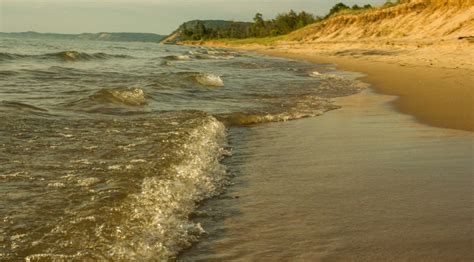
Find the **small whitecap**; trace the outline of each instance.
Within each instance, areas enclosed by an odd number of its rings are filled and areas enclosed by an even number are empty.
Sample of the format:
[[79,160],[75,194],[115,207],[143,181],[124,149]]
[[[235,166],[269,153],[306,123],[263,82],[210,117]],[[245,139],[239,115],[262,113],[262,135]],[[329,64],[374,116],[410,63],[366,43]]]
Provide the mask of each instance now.
[[117,170],[121,169],[121,165],[110,165],[112,166],[108,166],[108,170]]
[[143,159],[134,159],[129,162],[131,163],[146,163],[147,161]]
[[96,184],[100,182],[100,179],[92,177],[88,178],[80,179],[77,181],[78,185],[86,187]]
[[64,188],[65,186],[65,184],[60,182],[52,182],[54,183],[50,183],[49,182],[48,187],[59,188]]
[[88,165],[93,164],[87,159],[81,159],[77,160],[72,160],[69,162],[73,163],[82,164]]
[[205,86],[214,87],[223,87],[224,85],[224,83],[221,77],[217,75],[207,73],[203,73],[201,74],[197,74],[195,78],[198,83]]
[[310,73],[309,76],[314,77],[318,77],[322,75],[321,73],[317,71],[314,71]]

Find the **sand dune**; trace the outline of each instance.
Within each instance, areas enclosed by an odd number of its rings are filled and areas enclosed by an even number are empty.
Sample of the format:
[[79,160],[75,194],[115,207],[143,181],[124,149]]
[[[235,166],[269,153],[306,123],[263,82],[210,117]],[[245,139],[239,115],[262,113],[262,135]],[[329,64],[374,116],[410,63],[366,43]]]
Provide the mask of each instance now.
[[474,1],[470,0],[432,1],[434,0],[415,0],[390,7],[375,9],[359,13],[341,14],[327,20],[321,23],[314,24],[290,34],[287,39],[306,42],[337,41],[388,39],[408,40],[419,39],[455,39],[461,37],[473,37],[474,27]]

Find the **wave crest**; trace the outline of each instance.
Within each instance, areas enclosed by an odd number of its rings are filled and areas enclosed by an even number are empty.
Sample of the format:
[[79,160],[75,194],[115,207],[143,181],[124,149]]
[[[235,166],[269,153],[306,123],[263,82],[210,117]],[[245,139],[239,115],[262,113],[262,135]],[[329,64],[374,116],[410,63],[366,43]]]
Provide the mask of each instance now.
[[226,153],[224,147],[226,143],[226,135],[225,126],[213,117],[209,116],[200,119],[190,120],[199,124],[186,135],[179,138],[178,150],[167,156],[173,159],[172,163],[167,167],[163,175],[148,177],[143,180],[141,191],[130,196],[122,209],[131,211],[121,226],[124,228],[122,237],[114,243],[112,251],[118,260],[169,260],[175,258],[180,251],[195,242],[204,231],[200,224],[189,220],[190,214],[195,211],[197,203],[220,193],[227,184],[228,178],[226,170],[220,161]]
[[166,56],[163,58],[167,60],[180,61],[184,61],[191,60],[191,57],[188,55],[171,55],[170,56]]
[[0,61],[14,60],[17,59],[26,57],[25,55],[10,53],[0,52]]
[[130,89],[103,89],[89,97],[93,100],[122,104],[130,106],[142,106],[147,104],[146,96],[143,90],[139,88],[134,88]]
[[193,76],[196,82],[204,86],[213,87],[223,87],[224,85],[224,83],[221,77],[220,76],[208,73],[201,73]]
[[0,101],[0,112],[5,111],[23,112],[30,113],[44,113],[49,111],[47,110],[39,107],[24,103],[12,101]]

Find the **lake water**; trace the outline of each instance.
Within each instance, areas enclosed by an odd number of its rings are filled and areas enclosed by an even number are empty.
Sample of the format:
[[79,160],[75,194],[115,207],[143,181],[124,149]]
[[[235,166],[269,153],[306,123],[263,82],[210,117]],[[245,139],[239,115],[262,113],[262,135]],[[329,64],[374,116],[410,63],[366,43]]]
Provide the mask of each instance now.
[[192,219],[200,202],[223,192],[232,179],[232,173],[225,159],[232,158],[233,147],[240,141],[228,142],[227,135],[229,130],[248,126],[317,116],[339,107],[331,99],[357,93],[365,86],[346,73],[337,71],[332,65],[319,65],[226,50],[198,47],[165,46],[152,43],[124,43],[0,38],[0,260],[103,259],[126,260],[163,260],[175,258],[179,252],[196,242],[206,229]]

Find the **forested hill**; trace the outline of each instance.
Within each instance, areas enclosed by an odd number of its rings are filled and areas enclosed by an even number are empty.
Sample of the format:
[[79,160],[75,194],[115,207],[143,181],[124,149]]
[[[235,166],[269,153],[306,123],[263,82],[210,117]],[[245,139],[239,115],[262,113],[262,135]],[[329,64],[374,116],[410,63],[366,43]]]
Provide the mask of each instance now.
[[[278,14],[274,19],[265,19],[261,13],[254,14],[253,22],[239,22],[216,20],[195,20],[184,23],[170,35],[161,41],[161,43],[169,44],[173,44],[185,41],[199,41],[204,40],[227,39],[261,38],[285,35],[314,23],[320,22],[334,16],[343,13],[352,13],[363,12],[373,7],[369,4],[362,6],[354,5],[351,7],[339,2],[331,8],[326,16],[322,17],[303,11],[297,13],[293,10],[283,13]],[[390,1],[385,5],[393,5]]]
[[240,39],[252,37],[260,37],[284,35],[321,19],[309,13],[303,11],[298,13],[292,10],[288,12],[279,14],[273,19],[265,20],[262,14],[258,13],[254,17],[253,22],[240,22],[216,20],[195,20],[184,23],[174,32],[162,41],[162,43],[171,44],[183,41],[188,41],[229,38],[232,39]]
[[7,33],[0,32],[0,37],[21,38],[48,39],[78,40],[103,41],[109,41],[132,42],[158,42],[162,40],[165,36],[156,34],[148,33],[109,33],[105,32],[99,33],[68,34],[44,33],[32,32]]
[[232,32],[233,38],[237,38],[237,35],[241,32],[247,32],[252,24],[253,23],[247,22],[238,22],[222,20],[193,20],[184,23],[180,26],[172,33],[161,41],[161,43],[168,44],[174,44],[180,41],[189,40],[198,40],[204,38],[220,38],[225,36],[223,35]]

